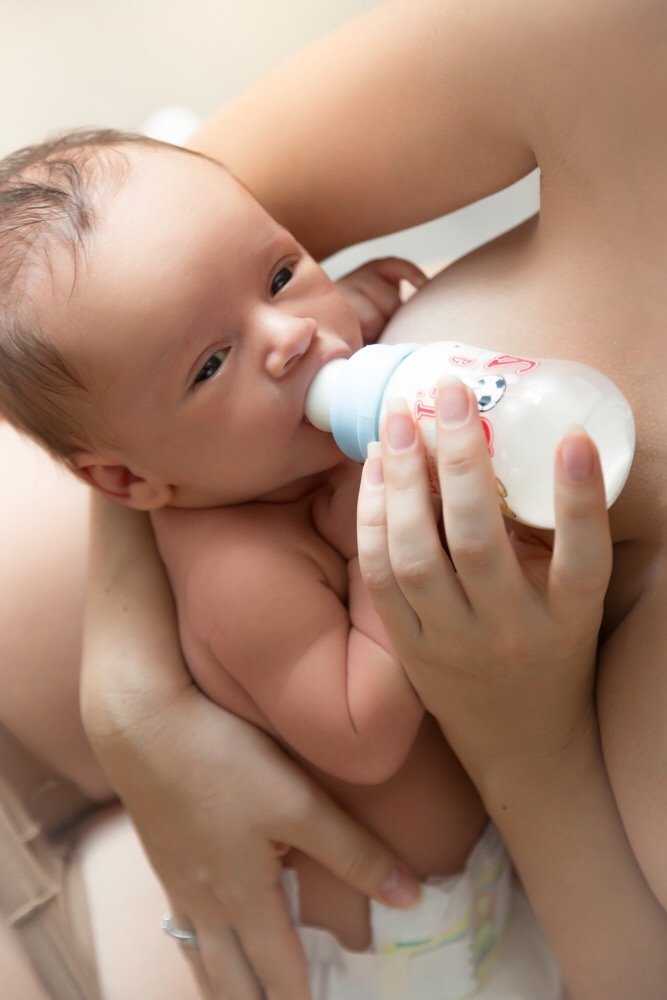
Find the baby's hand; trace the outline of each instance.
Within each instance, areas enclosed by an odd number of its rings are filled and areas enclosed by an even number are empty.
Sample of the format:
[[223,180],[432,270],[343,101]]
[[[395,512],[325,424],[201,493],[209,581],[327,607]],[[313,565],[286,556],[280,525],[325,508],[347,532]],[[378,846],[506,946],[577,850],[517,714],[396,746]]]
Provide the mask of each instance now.
[[372,343],[376,341],[386,325],[401,303],[399,291],[401,280],[405,280],[418,289],[428,281],[427,277],[415,264],[399,258],[389,257],[370,261],[338,280],[338,284],[357,314],[360,321],[364,343]]

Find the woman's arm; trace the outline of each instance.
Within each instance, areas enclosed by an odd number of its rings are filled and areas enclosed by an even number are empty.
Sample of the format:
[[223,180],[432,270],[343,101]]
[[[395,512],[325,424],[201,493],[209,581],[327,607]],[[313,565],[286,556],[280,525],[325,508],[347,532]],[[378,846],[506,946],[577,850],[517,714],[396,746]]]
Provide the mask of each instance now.
[[[373,485],[365,471],[359,505],[359,552],[365,578],[410,678],[479,788],[487,808],[502,833],[562,969],[572,1000],[625,1000],[630,996],[660,1000],[667,977],[667,916],[647,884],[627,840],[605,770],[594,706],[595,645],[611,563],[611,547],[599,462],[594,457],[591,474],[582,478],[567,475],[562,444],[555,467],[557,524],[553,557],[541,547],[510,544],[499,512],[490,461],[475,404],[457,426],[438,426],[438,463],[450,560],[441,545],[434,522],[419,437],[403,452],[390,448],[388,425],[383,430],[382,459],[384,485]],[[568,436],[567,451],[584,459],[588,440],[583,433]],[[411,420],[406,410],[398,409],[392,419]]]
[[662,552],[656,551],[649,584],[637,603],[606,641],[600,659],[596,692],[604,757],[613,790],[631,846],[653,891],[663,907],[667,908],[667,784],[667,674],[665,670],[667,647],[667,554],[663,546]]
[[662,133],[656,125],[655,108],[665,96],[663,37],[667,23],[667,8],[656,0],[634,3],[618,0],[556,0],[528,5],[521,0],[386,0],[298,54],[224,107],[192,137],[191,146],[226,163],[257,197],[318,259],[346,246],[432,219],[498,190],[540,166],[542,175],[542,212],[545,224],[571,210],[573,201],[591,198],[590,176],[628,182],[627,149],[644,165],[654,162]]
[[399,878],[384,889],[398,862],[385,847],[342,812],[266,735],[207,700],[192,683],[181,654],[171,594],[146,515],[112,504],[96,493],[91,494],[91,549],[82,674],[82,709],[87,732],[109,778],[131,813],[151,862],[169,894],[177,918],[192,923],[200,939],[200,951],[187,950],[201,984],[208,980],[212,996],[233,995],[241,1000],[259,1000],[258,980],[274,1000],[309,1000],[307,977],[299,940],[291,924],[279,882],[281,866],[277,844],[287,844],[311,856],[355,888],[393,905],[410,905],[400,889],[418,890],[415,880],[398,867]]
[[465,0],[394,0],[382,3],[306,49],[224,108],[192,137],[189,145],[226,163],[275,217],[285,225],[319,259],[345,246],[434,218],[501,188],[522,177],[536,165],[527,137],[527,103],[531,100],[525,47],[540,30],[519,0],[495,0],[472,4]]

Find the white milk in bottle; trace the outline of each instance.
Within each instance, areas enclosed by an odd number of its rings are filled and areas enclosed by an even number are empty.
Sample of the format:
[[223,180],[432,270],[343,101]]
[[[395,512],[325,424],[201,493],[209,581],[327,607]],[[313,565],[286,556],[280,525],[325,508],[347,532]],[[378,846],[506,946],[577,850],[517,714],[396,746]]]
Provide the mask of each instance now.
[[[451,341],[426,345],[369,345],[347,359],[334,360],[319,370],[306,396],[305,415],[314,426],[332,433],[340,449],[351,459],[364,462],[368,443],[378,440],[387,400],[398,395],[407,401],[431,456],[436,450],[436,386],[439,376],[451,373],[466,383],[475,394],[497,482],[502,512],[530,526],[554,528],[554,459],[556,447],[572,424],[581,424],[599,449],[608,507],[616,500],[626,481],[634,455],[635,433],[631,407],[616,385],[603,374],[579,362],[526,358],[491,351]],[[433,486],[437,489],[436,477],[431,475]]]

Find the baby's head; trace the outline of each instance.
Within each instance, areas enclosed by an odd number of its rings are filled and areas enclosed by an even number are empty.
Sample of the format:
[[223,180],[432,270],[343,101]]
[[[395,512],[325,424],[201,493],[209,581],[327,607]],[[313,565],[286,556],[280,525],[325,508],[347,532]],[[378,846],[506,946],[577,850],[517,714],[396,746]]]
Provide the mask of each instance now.
[[171,506],[199,507],[237,503],[270,495],[335,465],[341,457],[331,437],[313,428],[303,417],[304,396],[316,371],[332,357],[347,356],[362,345],[358,319],[337,288],[295,240],[223,166],[204,156],[133,134],[106,131],[71,134],[0,160],[0,412],[76,473],[122,503],[143,509]]

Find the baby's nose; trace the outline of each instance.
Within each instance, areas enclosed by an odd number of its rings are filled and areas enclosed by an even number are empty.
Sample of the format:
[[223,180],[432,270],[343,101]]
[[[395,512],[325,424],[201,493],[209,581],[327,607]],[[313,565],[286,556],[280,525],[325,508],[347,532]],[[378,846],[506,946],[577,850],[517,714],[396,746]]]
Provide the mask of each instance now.
[[316,333],[317,325],[315,319],[304,317],[293,317],[274,332],[272,343],[267,355],[266,366],[268,373],[274,378],[282,378],[291,368],[308,350]]

